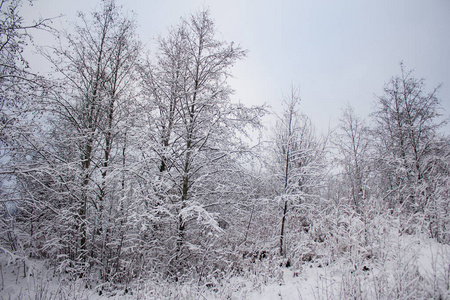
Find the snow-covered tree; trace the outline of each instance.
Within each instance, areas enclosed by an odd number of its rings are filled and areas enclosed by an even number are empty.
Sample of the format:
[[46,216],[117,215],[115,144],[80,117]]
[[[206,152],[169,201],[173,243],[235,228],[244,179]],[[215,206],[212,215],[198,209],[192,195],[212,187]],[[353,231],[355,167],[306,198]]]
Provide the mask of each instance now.
[[71,259],[75,260],[83,265],[91,259],[102,262],[102,275],[107,276],[109,272],[117,272],[122,249],[119,241],[124,233],[120,229],[125,217],[124,198],[128,180],[124,173],[127,163],[127,133],[133,124],[135,67],[141,46],[134,35],[135,26],[134,21],[123,15],[113,1],[105,1],[100,9],[89,17],[80,12],[81,25],[75,26],[74,33],[65,33],[61,45],[43,53],[53,65],[56,72],[53,81],[56,86],[44,105],[51,128],[47,137],[52,148],[48,151],[49,162],[64,169],[55,179],[70,192],[58,213],[63,214],[72,236],[61,238],[61,243],[67,244],[67,249],[61,250]]
[[[29,178],[35,175],[38,170],[39,162],[36,146],[41,135],[41,122],[39,112],[34,104],[45,95],[47,90],[44,81],[31,71],[23,51],[32,39],[32,33],[36,30],[52,30],[49,26],[49,19],[41,19],[37,21],[29,22],[24,20],[20,13],[22,1],[18,0],[2,0],[0,4],[0,183],[1,195],[0,208],[3,216],[9,216],[5,219],[0,219],[1,241],[0,248],[14,257],[36,256],[38,252],[34,243],[34,229],[36,218],[30,217],[29,210],[35,209],[41,212],[42,207],[37,208],[30,193],[32,189]],[[21,221],[15,223],[16,219]]]
[[374,114],[375,123],[374,134],[377,154],[375,163],[378,176],[378,194],[380,198],[388,202],[390,209],[400,212],[407,216],[409,221],[404,224],[405,230],[424,230],[441,241],[448,241],[448,229],[449,223],[445,213],[449,211],[448,194],[448,154],[448,136],[443,135],[439,130],[445,122],[439,121],[441,106],[437,94],[439,86],[428,92],[425,88],[425,80],[414,78],[411,71],[407,71],[401,63],[401,75],[392,78],[385,87],[385,94],[378,98],[378,107]]
[[273,156],[275,161],[272,167],[274,177],[278,185],[276,198],[279,199],[282,209],[279,239],[279,254],[285,257],[286,253],[285,239],[286,235],[285,229],[289,212],[294,211],[295,207],[302,203],[307,202],[317,196],[324,173],[324,160],[326,141],[316,137],[314,129],[309,118],[299,111],[300,98],[297,91],[292,89],[290,97],[285,102],[285,108],[283,113],[278,121],[274,131],[273,150]]
[[425,83],[423,79],[418,79],[412,76],[412,71],[407,71],[401,63],[401,75],[393,77],[385,86],[383,96],[378,97],[378,106],[373,115],[376,123],[374,131],[379,155],[377,163],[382,186],[380,190],[385,192],[384,198],[391,202],[392,207],[399,205],[414,211],[423,211],[425,204],[425,199],[417,187],[423,184],[427,173],[426,160],[437,138],[438,130],[442,123],[438,121],[440,102],[436,95],[439,85],[430,92],[425,91]]
[[368,197],[368,182],[371,164],[370,160],[371,156],[369,129],[361,119],[355,115],[352,107],[349,106],[343,110],[338,130],[333,139],[333,143],[337,151],[337,158],[339,166],[342,170],[344,185],[348,186],[345,195],[349,199],[356,210],[360,210],[362,204],[361,202]]
[[147,130],[141,147],[148,159],[153,162],[148,166],[159,173],[158,178],[165,186],[165,192],[159,205],[168,208],[176,219],[177,240],[176,245],[177,255],[185,255],[189,245],[200,244],[199,235],[213,228],[219,229],[212,214],[204,208],[221,201],[227,201],[225,195],[233,194],[224,183],[238,173],[240,168],[236,164],[240,155],[248,151],[242,137],[247,135],[248,126],[260,126],[259,118],[264,110],[260,108],[248,108],[230,101],[232,90],[227,83],[231,67],[245,56],[245,51],[232,43],[217,40],[214,25],[208,11],[202,11],[193,15],[188,19],[182,19],[181,23],[170,31],[167,37],[159,40],[158,56],[155,63],[146,62],[141,68],[144,111],[146,112]]

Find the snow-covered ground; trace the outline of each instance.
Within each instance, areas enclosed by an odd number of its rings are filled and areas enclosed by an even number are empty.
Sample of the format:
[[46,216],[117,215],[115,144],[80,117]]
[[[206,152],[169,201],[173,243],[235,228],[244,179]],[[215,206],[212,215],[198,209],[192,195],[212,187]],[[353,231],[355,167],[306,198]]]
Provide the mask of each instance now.
[[360,270],[344,261],[338,261],[327,266],[322,266],[316,263],[306,264],[301,270],[299,276],[294,276],[294,271],[290,269],[282,269],[282,280],[268,284],[252,290],[247,289],[235,294],[233,299],[252,299],[256,300],[271,299],[346,299],[353,295],[361,295],[363,299],[390,299],[390,296],[398,296],[402,299],[412,299],[416,298],[423,299],[418,293],[425,293],[433,296],[432,299],[450,299],[450,246],[441,244],[429,239],[419,239],[412,236],[403,236],[398,239],[397,249],[393,249],[388,253],[384,262],[376,261],[366,261]]
[[434,299],[450,299],[450,246],[440,244],[430,239],[406,235],[400,236],[393,236],[385,248],[379,253],[377,258],[371,258],[361,262],[352,259],[351,255],[345,255],[327,265],[316,261],[302,264],[298,267],[283,268],[270,261],[259,261],[252,265],[245,275],[230,277],[220,283],[207,286],[199,286],[195,284],[177,284],[165,282],[148,281],[131,284],[127,292],[123,289],[99,295],[100,286],[87,287],[81,280],[70,281],[62,275],[47,268],[44,262],[31,260],[26,262],[25,274],[23,262],[8,262],[4,254],[1,258],[0,299],[178,299],[253,299],[257,300],[272,299],[346,299],[350,297],[360,299],[389,299],[393,297],[401,299],[429,298]]

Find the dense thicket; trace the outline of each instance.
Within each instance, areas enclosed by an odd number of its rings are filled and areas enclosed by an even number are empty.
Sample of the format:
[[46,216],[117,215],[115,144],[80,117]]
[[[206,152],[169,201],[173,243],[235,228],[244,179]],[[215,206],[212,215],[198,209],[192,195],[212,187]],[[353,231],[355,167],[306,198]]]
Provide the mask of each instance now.
[[251,136],[262,128],[261,118],[267,111],[262,107],[249,107],[232,101],[233,91],[227,82],[232,66],[247,53],[241,47],[217,39],[214,23],[206,10],[182,20],[159,40],[155,52],[146,57],[135,33],[136,24],[111,1],[105,1],[100,9],[90,14],[80,14],[80,23],[70,31],[60,33],[61,42],[42,53],[54,70],[51,77],[41,78],[32,73],[21,53],[31,32],[24,29],[47,28],[46,20],[25,27],[18,11],[21,1],[5,1],[1,2],[0,87],[0,163],[2,215],[0,222],[0,249],[12,260],[26,261],[30,258],[45,258],[59,270],[88,280],[121,284],[134,279],[156,275],[180,281],[191,277],[204,282],[222,278],[226,272],[240,273],[257,260],[269,259],[285,266],[299,265],[318,256],[326,247],[329,262],[342,253],[356,251],[362,260],[374,256],[377,240],[376,219],[387,213],[398,218],[402,232],[427,234],[443,243],[449,243],[450,142],[448,137],[440,132],[438,88],[428,93],[423,79],[418,79],[401,64],[401,74],[388,82],[369,123],[357,116],[350,107],[343,111],[338,128],[326,137],[317,135],[311,122],[301,111],[300,95],[294,89],[286,100],[276,125],[264,142],[250,147]]

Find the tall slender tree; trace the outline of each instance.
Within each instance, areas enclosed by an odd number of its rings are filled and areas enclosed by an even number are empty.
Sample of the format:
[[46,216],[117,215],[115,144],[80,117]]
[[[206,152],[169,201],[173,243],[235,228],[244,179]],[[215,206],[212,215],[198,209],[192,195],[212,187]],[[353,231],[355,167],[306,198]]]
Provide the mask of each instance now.
[[337,149],[339,158],[338,159],[339,164],[343,169],[344,180],[348,185],[348,197],[356,210],[360,210],[361,202],[368,197],[367,193],[368,191],[366,182],[368,178],[370,169],[370,144],[369,129],[361,119],[355,115],[353,108],[349,105],[343,110],[338,131],[335,137],[334,143]]
[[133,91],[135,66],[141,47],[134,34],[135,28],[134,21],[123,15],[113,1],[104,1],[100,10],[93,13],[90,18],[80,13],[82,24],[76,27],[73,34],[66,33],[64,42],[68,45],[53,48],[53,53],[45,52],[46,57],[54,66],[60,79],[55,82],[60,86],[48,100],[46,108],[52,113],[51,121],[55,126],[53,130],[53,138],[64,139],[64,146],[71,149],[70,156],[64,155],[63,163],[69,168],[78,167],[70,171],[77,174],[72,187],[72,204],[67,208],[75,219],[71,222],[76,225],[75,239],[78,244],[71,243],[73,257],[83,262],[89,261],[89,256],[99,257],[105,269],[112,269],[109,265],[111,260],[106,257],[106,253],[117,255],[121,247],[113,242],[118,226],[114,220],[124,212],[119,210],[126,178],[122,177],[127,153],[127,133],[132,123],[134,101]]
[[282,116],[279,120],[274,133],[274,153],[275,163],[273,171],[279,186],[277,196],[281,201],[282,210],[281,219],[281,225],[279,237],[279,254],[286,257],[286,241],[285,243],[287,219],[290,211],[311,195],[311,192],[316,189],[321,178],[323,167],[323,161],[326,141],[322,141],[315,136],[315,132],[309,119],[299,111],[298,106],[300,102],[298,91],[292,88],[290,97],[285,102],[285,109]]

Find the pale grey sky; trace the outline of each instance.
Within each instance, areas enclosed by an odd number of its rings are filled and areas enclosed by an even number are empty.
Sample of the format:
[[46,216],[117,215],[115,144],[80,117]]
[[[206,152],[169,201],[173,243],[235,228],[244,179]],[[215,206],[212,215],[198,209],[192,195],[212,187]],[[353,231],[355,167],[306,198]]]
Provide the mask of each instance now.
[[[136,13],[139,35],[142,41],[151,46],[158,35],[165,35],[168,27],[179,24],[179,19],[203,8],[210,8],[220,39],[234,42],[249,50],[248,57],[236,64],[230,84],[236,91],[233,99],[250,105],[269,104],[278,112],[283,94],[288,94],[292,85],[299,86],[302,100],[301,108],[312,120],[318,130],[324,130],[336,124],[341,109],[349,102],[363,118],[372,110],[376,95],[382,95],[384,83],[400,72],[399,62],[403,61],[407,69],[413,69],[416,77],[425,77],[429,91],[438,84],[443,83],[439,96],[445,109],[444,115],[448,118],[450,111],[450,1],[444,0],[326,0],[322,1],[280,0],[274,1],[252,0],[230,0],[226,1],[212,0],[116,0],[125,10]],[[100,1],[86,0],[38,0],[31,9],[24,7],[25,18],[50,17],[62,14],[67,15],[53,24],[58,27],[62,24],[67,27],[66,21],[76,21],[76,11],[88,12],[99,6]],[[42,43],[44,39],[36,38],[36,44]]]

